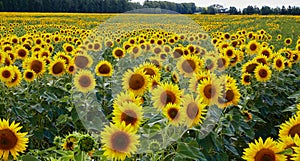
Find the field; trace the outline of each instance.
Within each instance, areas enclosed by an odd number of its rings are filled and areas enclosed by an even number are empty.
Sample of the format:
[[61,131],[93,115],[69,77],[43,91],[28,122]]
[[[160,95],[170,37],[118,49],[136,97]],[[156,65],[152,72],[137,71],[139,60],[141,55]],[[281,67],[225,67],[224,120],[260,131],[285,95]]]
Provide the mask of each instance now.
[[125,160],[176,160],[225,161],[229,160],[264,161],[300,160],[300,75],[300,16],[225,15],[131,14],[47,13],[17,13],[1,12],[0,35],[0,158],[4,160],[42,161]]

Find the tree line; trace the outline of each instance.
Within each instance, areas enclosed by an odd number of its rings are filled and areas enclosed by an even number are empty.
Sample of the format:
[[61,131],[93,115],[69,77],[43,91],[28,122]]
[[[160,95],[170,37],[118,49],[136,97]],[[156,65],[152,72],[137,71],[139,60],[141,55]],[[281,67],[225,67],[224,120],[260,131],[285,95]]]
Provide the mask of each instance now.
[[292,15],[300,15],[300,8],[295,6],[291,7],[292,6],[285,7],[285,6],[274,8],[268,6],[264,6],[260,8],[253,6],[249,6],[241,10],[234,7],[225,8],[221,5],[217,4],[212,5],[208,7],[198,7],[193,3],[178,3],[163,1],[151,1],[147,0],[142,4],[135,2],[131,2],[131,0],[0,0],[0,11],[13,12],[75,12],[108,13],[121,13],[137,9],[146,8],[159,8],[173,11],[178,13],[185,14],[201,13],[202,14],[216,14],[220,13],[231,14],[258,14],[267,15],[271,14]]

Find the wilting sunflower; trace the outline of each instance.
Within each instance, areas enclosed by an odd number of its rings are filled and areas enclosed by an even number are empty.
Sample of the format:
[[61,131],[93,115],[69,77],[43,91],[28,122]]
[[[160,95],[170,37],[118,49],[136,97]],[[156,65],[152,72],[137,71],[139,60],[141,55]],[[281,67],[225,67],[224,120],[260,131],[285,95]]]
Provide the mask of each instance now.
[[278,145],[272,138],[267,138],[264,143],[261,137],[257,140],[259,141],[255,140],[255,143],[249,143],[249,148],[244,149],[243,156],[241,157],[247,161],[285,161],[286,157],[283,155],[278,153],[283,151],[283,147]]
[[285,69],[285,64],[284,66],[285,61],[285,57],[281,56],[282,55],[277,55],[277,56],[273,58],[273,68],[278,71],[281,71]]
[[110,126],[106,126],[101,134],[102,143],[103,143],[102,149],[104,150],[104,157],[105,155],[108,159],[115,160],[124,160],[127,158],[125,157],[130,157],[133,152],[134,154],[137,150],[137,146],[139,145],[139,136],[135,134],[134,133],[134,128],[130,126],[126,126],[124,122],[118,126],[114,125],[111,122]]
[[208,79],[210,76],[208,72],[200,72],[196,74],[194,74],[194,76],[190,79],[189,84],[189,90],[196,93],[198,88],[199,83],[205,79]]
[[142,103],[142,98],[138,96],[136,97],[133,92],[127,91],[123,92],[121,92],[115,97],[113,107],[116,108],[124,105],[122,104],[125,103],[134,103],[138,106],[140,106]]
[[283,122],[280,126],[279,135],[277,135],[281,138],[288,136],[290,136],[294,137],[296,134],[300,136],[300,115],[295,115],[293,116],[292,116],[289,120],[284,123]]
[[17,66],[12,66],[13,72],[14,72],[14,76],[12,80],[10,81],[5,82],[5,84],[6,86],[12,88],[10,87],[14,87],[19,86],[22,80],[22,74],[18,68]]
[[171,103],[172,104],[179,104],[181,101],[182,92],[179,88],[178,85],[176,85],[166,82],[168,83],[163,83],[156,88],[152,91],[152,100],[154,103],[154,107],[160,109],[164,108],[167,104]]
[[54,60],[49,64],[48,68],[49,72],[49,74],[50,74],[54,76],[60,76],[64,74],[65,70],[66,67],[65,62],[62,58],[59,58]]
[[28,69],[24,71],[23,75],[23,79],[27,82],[31,82],[35,79],[36,75],[34,71],[29,69]]
[[93,75],[91,71],[87,70],[83,70],[79,71],[79,72],[75,74],[74,81],[75,87],[81,92],[86,93],[95,89],[96,83],[96,82]]
[[258,52],[261,48],[260,44],[255,40],[250,41],[247,45],[247,53],[250,54],[258,54]]
[[185,55],[180,58],[180,59],[177,63],[177,68],[180,72],[182,74],[187,77],[189,77],[193,76],[194,73],[198,73],[201,69],[201,66],[199,65],[204,63],[199,61],[201,61],[198,56],[194,55]]
[[179,104],[174,104],[170,103],[165,106],[167,107],[164,107],[163,111],[163,115],[167,118],[169,123],[172,125],[177,126],[182,123],[183,119],[183,115]]
[[215,78],[208,78],[210,79],[205,79],[198,85],[198,89],[197,91],[203,99],[204,103],[209,104],[207,105],[212,105],[217,103],[219,97],[221,97],[221,91],[223,90],[221,85],[219,81]]
[[269,80],[271,78],[272,72],[269,67],[270,66],[264,65],[258,65],[255,70],[254,73],[256,79],[261,82],[265,82]]
[[198,123],[202,123],[202,121],[207,110],[205,109],[206,105],[207,104],[202,103],[202,99],[200,97],[194,98],[192,94],[188,94],[184,96],[182,102],[183,108],[181,109],[182,111],[183,118],[184,122],[183,122],[187,127],[191,127],[200,124]]
[[103,60],[101,61],[97,64],[95,68],[95,72],[97,76],[103,76],[108,77],[112,76],[113,72],[113,68],[112,64],[109,61]]
[[42,58],[30,57],[32,58],[27,58],[23,63],[23,68],[33,70],[36,74],[37,77],[39,77],[43,75],[45,73],[46,69],[46,63]]
[[64,150],[69,150],[73,151],[74,150],[76,145],[77,145],[78,140],[78,136],[75,134],[70,134],[67,136],[66,137],[63,142],[62,147]]
[[142,95],[146,92],[149,82],[149,76],[145,74],[146,73],[139,70],[133,70],[135,71],[128,70],[124,75],[122,81],[123,79],[123,89],[126,90],[132,91],[136,96],[141,95]]
[[125,125],[128,126],[128,125],[132,126],[134,131],[137,131],[139,128],[141,124],[142,119],[143,111],[142,107],[132,102],[125,102],[120,106],[114,106],[113,114],[114,116],[112,119],[113,123],[116,124],[120,124],[125,121]]
[[28,132],[23,133],[17,132],[23,127],[18,125],[20,124],[13,121],[10,125],[9,122],[9,120],[4,120],[6,119],[1,120],[0,118],[0,158],[3,158],[4,161],[8,161],[9,157],[9,153],[10,154],[13,156],[14,160],[16,160],[19,153],[23,153],[26,149],[27,148],[28,138],[26,137],[27,133]]
[[14,77],[15,74],[12,66],[2,66],[4,67],[0,67],[0,80],[3,82],[7,82],[11,81]]
[[81,69],[88,68],[93,64],[93,60],[91,56],[87,54],[76,54],[78,55],[74,56],[74,62],[75,66]]
[[160,72],[158,68],[153,64],[151,63],[146,62],[142,64],[141,64],[138,69],[142,71],[151,78],[155,77],[154,76],[158,77],[159,80],[160,78]]
[[120,59],[118,58],[123,58],[124,57],[126,53],[125,52],[122,48],[118,47],[117,47],[113,49],[112,54],[115,58]]

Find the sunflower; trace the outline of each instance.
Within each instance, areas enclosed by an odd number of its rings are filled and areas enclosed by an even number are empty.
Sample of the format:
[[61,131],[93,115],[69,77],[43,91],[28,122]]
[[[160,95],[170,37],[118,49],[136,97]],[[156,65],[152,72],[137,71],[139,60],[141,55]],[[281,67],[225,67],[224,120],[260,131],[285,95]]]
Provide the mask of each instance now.
[[234,47],[230,47],[232,46],[225,48],[223,52],[223,55],[230,59],[234,57],[236,55],[235,52],[236,54]]
[[138,69],[142,71],[151,78],[153,78],[155,75],[159,80],[160,78],[160,72],[158,68],[154,65],[154,64],[146,62],[142,64],[141,64]]
[[279,34],[277,36],[277,40],[281,40],[282,36],[283,35]]
[[181,109],[179,104],[174,104],[170,103],[166,105],[162,112],[163,112],[163,115],[167,118],[169,123],[172,125],[177,126],[182,123],[183,119],[182,111],[179,109]]
[[161,84],[160,82],[160,78],[156,76],[155,76],[151,78],[149,84],[149,90],[151,91],[156,88]]
[[43,75],[45,73],[46,69],[46,63],[42,58],[30,57],[32,58],[27,58],[27,61],[25,58],[25,61],[23,63],[23,68],[33,70],[36,74],[37,77],[39,77]]
[[0,78],[0,80],[3,82],[8,82],[12,80],[13,80],[13,79],[15,75],[14,71],[12,66],[2,66],[4,67],[0,67],[0,75],[1,73]]
[[114,58],[119,59],[124,57],[126,53],[125,52],[122,48],[118,47],[117,47],[113,49],[112,54]]
[[75,72],[75,64],[74,63],[70,63],[66,68],[67,73],[73,75]]
[[193,75],[193,78],[192,76],[189,82],[189,90],[193,92],[197,92],[198,87],[199,83],[205,79],[208,79],[210,77],[208,72],[200,72],[198,73]]
[[210,71],[214,71],[215,70],[217,66],[216,62],[216,58],[212,56],[205,56],[204,60],[204,64],[206,65],[204,65],[206,70]]
[[23,75],[23,79],[27,82],[31,82],[35,79],[36,75],[34,71],[29,69],[28,69],[24,71]]
[[269,80],[271,78],[272,72],[269,67],[270,66],[264,65],[258,65],[255,70],[254,73],[256,79],[261,82],[265,82]]
[[63,59],[59,58],[54,60],[49,64],[48,68],[49,72],[49,74],[50,74],[54,76],[60,76],[64,74],[65,70],[66,67],[65,62]]
[[198,73],[199,72],[201,68],[200,64],[204,64],[199,62],[202,61],[197,57],[199,56],[193,55],[185,55],[180,58],[180,59],[177,63],[177,68],[180,72],[182,74],[187,77],[189,77],[193,76],[194,73]]
[[136,45],[134,45],[127,50],[129,54],[131,54],[132,57],[135,58],[139,57],[141,55],[142,51],[140,47],[141,46]]
[[172,104],[179,104],[181,100],[182,92],[177,85],[172,84],[167,82],[168,83],[163,83],[153,90],[152,91],[152,99],[154,107],[160,109],[164,108],[167,104],[171,103]]
[[264,143],[261,137],[257,140],[259,141],[255,140],[255,143],[249,143],[249,148],[244,149],[243,156],[241,157],[247,161],[285,161],[286,157],[283,155],[278,153],[283,151],[283,147],[279,146],[272,138],[267,138]]
[[21,46],[17,48],[15,52],[16,52],[18,58],[24,60],[29,54],[29,52],[25,47]]
[[297,149],[299,148],[300,140],[299,136],[297,135],[295,135],[295,137],[288,136],[281,138],[280,137],[279,145],[281,145],[282,146],[284,150],[291,149],[293,150],[293,154],[292,153],[292,155],[287,155],[286,153],[287,161],[295,160],[299,160],[300,158],[297,159],[293,158],[295,159],[291,159],[294,157],[292,157],[294,153],[295,154],[298,154],[294,152],[296,152],[295,148]]
[[183,105],[182,112],[184,123],[186,126],[190,127],[200,124],[198,123],[202,123],[202,121],[207,110],[204,108],[206,108],[206,104],[202,103],[202,99],[198,96],[197,98],[194,98],[192,94],[188,94],[183,97],[182,104]]
[[223,70],[227,68],[230,62],[230,59],[227,57],[222,55],[216,58],[217,69],[219,70]]
[[125,123],[123,123],[118,126],[114,125],[111,122],[110,126],[106,126],[101,134],[102,143],[103,143],[102,149],[104,150],[104,154],[103,155],[112,160],[124,160],[127,158],[125,157],[130,157],[133,152],[134,154],[137,150],[137,146],[139,145],[139,136],[135,134],[134,135],[134,131],[133,127],[129,126],[125,126]]
[[254,73],[255,70],[258,65],[259,65],[256,61],[252,60],[250,61],[249,61],[244,64],[243,64],[242,68],[242,72],[245,73]]
[[241,83],[246,86],[251,84],[251,78],[252,78],[250,74],[248,73],[243,73],[241,77],[242,81]]
[[286,38],[284,41],[285,45],[287,45],[287,46],[292,44],[292,39],[290,38]]
[[18,125],[20,124],[13,121],[10,125],[9,122],[9,120],[4,120],[6,119],[0,120],[0,158],[2,157],[4,161],[8,161],[9,155],[10,153],[13,157],[15,161],[16,160],[19,153],[23,153],[26,149],[27,148],[28,138],[26,137],[27,133],[28,132],[23,133],[17,132],[23,127]]
[[14,87],[19,86],[22,80],[22,74],[18,68],[17,66],[12,66],[12,69],[14,73],[14,76],[12,80],[5,83],[6,86],[12,88],[10,87]]
[[74,46],[73,45],[68,43],[64,43],[63,46],[64,52],[68,53],[72,53],[74,50]]
[[103,76],[108,77],[112,76],[114,68],[113,70],[113,68],[112,64],[109,62],[105,60],[100,61],[98,64],[97,64],[95,68],[95,72],[97,76]]
[[63,52],[58,52],[54,55],[53,59],[55,59],[62,58],[65,62],[66,65],[69,65],[72,58],[70,56]]
[[271,49],[268,47],[265,47],[261,48],[261,49],[258,53],[258,55],[262,55],[267,57],[267,59],[271,58],[271,57],[273,53],[272,49]]
[[74,150],[76,145],[77,145],[78,140],[78,136],[75,134],[70,134],[67,136],[66,137],[63,142],[62,147],[64,150],[69,150],[73,151]]
[[145,74],[146,73],[140,70],[135,69],[134,71],[128,70],[123,76],[123,88],[124,90],[128,90],[134,93],[136,96],[143,95],[146,91],[149,84],[149,76]]
[[208,78],[210,79],[205,79],[198,85],[197,94],[198,92],[203,99],[204,103],[209,104],[207,105],[212,105],[216,103],[217,103],[218,98],[221,96],[221,91],[223,90],[221,85],[219,81],[215,78]]
[[126,92],[121,92],[115,97],[113,107],[115,108],[119,108],[117,107],[123,106],[123,103],[134,103],[138,106],[141,106],[142,102],[142,98],[138,96],[136,97],[133,92],[129,91],[124,91]]
[[280,126],[280,128],[278,136],[281,138],[288,136],[290,136],[294,137],[296,134],[300,136],[300,115],[297,114],[297,115],[292,116],[289,120],[284,123],[283,122]]
[[285,57],[281,56],[282,55],[277,55],[277,56],[273,58],[273,68],[278,71],[281,71],[285,69],[285,64],[284,66],[285,61]]
[[261,48],[260,44],[255,40],[250,41],[247,45],[247,53],[250,54],[257,54],[258,52]]
[[132,102],[124,102],[119,106],[115,105],[114,108],[113,113],[114,117],[112,119],[113,123],[116,124],[120,124],[123,122],[125,122],[126,127],[127,126],[129,125],[133,127],[133,131],[137,131],[141,124],[142,119],[143,111],[142,107]]
[[161,59],[159,59],[155,57],[151,57],[150,60],[150,62],[156,66],[157,68],[161,69],[162,68],[162,64],[160,60]]
[[75,66],[81,69],[88,68],[93,64],[93,60],[91,56],[87,54],[76,54],[78,55],[74,56],[74,62]]
[[[227,84],[226,86],[226,90],[224,91],[223,96],[222,98],[218,98],[218,103],[220,103],[220,106],[219,107],[223,108],[227,107],[231,105],[238,105],[238,103],[240,99],[241,95],[238,88],[233,84]],[[224,101],[219,101],[222,100]]]
[[87,70],[83,70],[79,71],[79,72],[75,74],[74,81],[75,87],[81,92],[86,93],[95,89],[96,83],[96,82],[93,75],[91,71]]
[[184,51],[182,47],[175,47],[173,50],[173,57],[175,58],[179,58],[184,55]]

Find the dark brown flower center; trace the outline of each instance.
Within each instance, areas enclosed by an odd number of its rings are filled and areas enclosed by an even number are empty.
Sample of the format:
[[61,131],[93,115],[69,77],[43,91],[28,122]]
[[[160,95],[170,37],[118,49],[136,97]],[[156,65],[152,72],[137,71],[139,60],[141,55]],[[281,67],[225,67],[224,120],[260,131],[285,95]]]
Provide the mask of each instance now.
[[0,150],[10,150],[14,148],[17,144],[18,140],[17,136],[12,131],[8,129],[2,129],[4,130],[0,130]]
[[259,71],[259,75],[261,78],[265,78],[269,75],[268,74],[267,70],[263,69],[260,69]]
[[111,69],[110,68],[107,64],[103,64],[98,68],[98,72],[102,74],[106,74],[110,73]]
[[231,90],[227,90],[225,96],[226,94],[225,99],[226,97],[226,102],[229,102],[233,100],[234,98],[234,92]]
[[275,154],[272,150],[268,149],[263,149],[265,148],[261,149],[258,153],[257,151],[255,158],[255,161],[275,161]]
[[169,90],[165,91],[161,94],[160,99],[163,104],[166,105],[170,103],[174,104],[176,100],[176,95],[171,91],[167,91]]
[[24,49],[20,49],[19,51],[18,49],[18,56],[21,57],[25,57],[27,53]]
[[249,64],[246,68],[246,72],[249,73],[253,73],[257,65],[256,63],[252,63],[254,64]]
[[89,87],[90,86],[92,82],[89,76],[83,75],[79,78],[79,82],[80,86],[85,87]]
[[146,83],[144,77],[142,75],[138,74],[133,74],[130,78],[129,83],[129,87],[134,90],[138,90],[142,88],[145,84]]
[[41,61],[37,60],[33,60],[31,64],[30,69],[32,70],[37,74],[38,74],[42,71],[43,67],[43,65]]
[[12,74],[11,73],[9,70],[4,70],[2,73],[2,77],[7,78],[11,77]]
[[135,111],[131,110],[124,110],[126,111],[122,112],[121,116],[121,120],[125,122],[126,125],[130,124],[133,125],[137,122],[137,113],[136,115]]
[[182,64],[182,68],[186,73],[190,73],[194,72],[194,71],[196,67],[196,63],[192,60],[185,60]]
[[85,56],[76,56],[75,61],[75,65],[80,68],[84,68],[88,65],[89,61],[87,57]]
[[257,49],[257,45],[253,43],[254,44],[251,44],[249,48],[251,51],[255,51]]
[[146,75],[153,76],[155,75],[155,71],[153,69],[149,68],[145,68],[144,71],[146,74]]
[[54,64],[52,68],[52,72],[55,74],[59,74],[63,72],[64,70],[64,64],[60,62],[59,62],[55,64]]
[[168,115],[173,121],[177,116],[178,118],[178,109],[174,108],[170,108],[168,111]]
[[122,57],[124,54],[125,53],[121,50],[119,49],[115,51],[115,55],[118,57]]
[[130,144],[130,138],[128,134],[124,132],[120,131],[119,131],[117,132],[116,132],[111,136],[110,141],[112,146],[111,148],[116,151],[119,152],[125,152],[128,148]]
[[198,105],[194,102],[188,104],[186,112],[187,112],[187,116],[191,119],[195,119],[199,112]]
[[32,72],[27,72],[25,75],[26,78],[31,79],[35,76],[34,75]]
[[204,91],[203,91],[206,98],[210,99],[215,96],[216,92],[216,91],[215,87],[210,84],[209,84],[204,87]]
[[296,134],[300,135],[300,124],[296,124],[298,125],[295,125],[290,129],[288,134],[292,136],[293,138],[295,135]]

